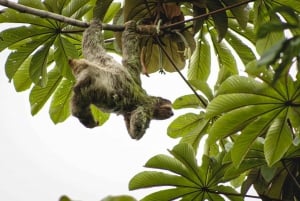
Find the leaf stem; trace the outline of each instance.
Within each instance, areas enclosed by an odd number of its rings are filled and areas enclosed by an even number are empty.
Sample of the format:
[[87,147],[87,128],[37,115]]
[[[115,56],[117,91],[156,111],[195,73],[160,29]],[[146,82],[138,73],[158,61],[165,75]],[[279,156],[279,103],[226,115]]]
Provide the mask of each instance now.
[[183,75],[171,57],[168,53],[163,46],[163,45],[159,39],[157,35],[155,38],[155,40],[168,59],[174,68],[180,76],[192,91],[203,105],[206,109],[207,105],[207,103],[196,91],[187,80]]

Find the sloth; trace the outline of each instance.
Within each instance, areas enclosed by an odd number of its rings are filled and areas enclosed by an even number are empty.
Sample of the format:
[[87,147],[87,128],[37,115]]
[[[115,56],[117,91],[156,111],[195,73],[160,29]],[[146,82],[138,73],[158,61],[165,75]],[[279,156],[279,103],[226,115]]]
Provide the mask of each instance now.
[[72,115],[78,118],[83,125],[88,128],[92,128],[98,126],[98,122],[94,120],[90,107],[91,103],[104,112],[113,113],[124,116],[126,127],[131,138],[139,140],[144,134],[152,119],[161,120],[167,119],[173,115],[171,101],[161,97],[151,96],[147,94],[145,90],[141,87],[141,81],[140,76],[141,66],[139,57],[140,53],[139,36],[136,32],[136,24],[133,20],[125,23],[125,29],[122,34],[122,55],[123,57],[122,64],[118,63],[115,59],[106,52],[103,46],[102,26],[100,22],[93,20],[88,28],[84,31],[82,43],[83,55],[84,59],[70,59],[69,63],[75,78],[76,82],[73,88],[73,93],[71,101],[71,107]]

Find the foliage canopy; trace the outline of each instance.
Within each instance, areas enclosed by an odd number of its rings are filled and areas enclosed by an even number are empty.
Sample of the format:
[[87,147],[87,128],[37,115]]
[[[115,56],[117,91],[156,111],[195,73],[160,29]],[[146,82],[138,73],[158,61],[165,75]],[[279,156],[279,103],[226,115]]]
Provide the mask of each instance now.
[[[103,23],[121,25],[126,21],[134,19],[143,25],[156,25],[160,28],[157,34],[144,37],[141,41],[145,48],[145,73],[164,71],[172,72],[188,66],[187,81],[195,93],[180,96],[172,103],[175,109],[193,109],[194,112],[189,112],[178,117],[168,126],[167,134],[173,138],[181,138],[181,142],[170,151],[170,155],[157,155],[148,160],[144,167],[154,169],[141,172],[134,176],[129,183],[130,190],[152,187],[166,187],[143,197],[143,201],[166,201],[179,199],[183,201],[200,200],[226,200],[240,201],[252,196],[263,200],[300,200],[300,142],[299,138],[300,120],[300,84],[299,80],[300,58],[300,5],[298,0],[233,0],[197,1],[125,0],[123,4],[109,0],[19,0],[18,4],[71,18],[88,22],[94,17],[101,19]],[[8,79],[13,81],[16,91],[30,90],[31,113],[35,116],[41,109],[50,98],[49,114],[54,123],[62,122],[70,115],[69,104],[74,79],[68,64],[68,59],[81,57],[81,35],[83,28],[50,18],[45,18],[7,8],[0,15],[0,23],[20,23],[17,27],[6,29],[0,33],[0,52],[7,48],[11,51],[5,63],[5,71]],[[120,53],[120,33],[113,33],[113,29],[104,31],[108,51]],[[200,149],[199,144],[205,135],[207,138],[201,162],[197,162],[197,153]],[[102,124],[108,119],[108,115],[92,107],[93,113]],[[108,197],[103,200],[135,200],[129,196]],[[248,189],[253,186],[259,196],[247,195]],[[212,85],[208,83],[213,74],[218,76]],[[66,201],[70,199],[64,196],[60,199]]]

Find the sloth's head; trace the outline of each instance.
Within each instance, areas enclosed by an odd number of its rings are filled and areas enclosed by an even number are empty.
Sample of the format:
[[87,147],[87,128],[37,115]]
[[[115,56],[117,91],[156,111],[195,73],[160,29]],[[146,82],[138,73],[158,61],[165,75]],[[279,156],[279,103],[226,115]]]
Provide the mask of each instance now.
[[153,117],[151,118],[158,120],[162,120],[170,118],[174,114],[172,110],[172,105],[171,101],[168,100],[160,97],[156,97],[156,102],[154,106],[153,113]]

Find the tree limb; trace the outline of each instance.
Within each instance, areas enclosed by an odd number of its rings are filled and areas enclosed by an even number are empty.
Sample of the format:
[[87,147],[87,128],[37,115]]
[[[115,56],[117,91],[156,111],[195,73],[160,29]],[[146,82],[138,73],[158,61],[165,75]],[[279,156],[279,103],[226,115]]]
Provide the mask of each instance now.
[[[58,14],[47,11],[29,7],[7,0],[0,0],[0,5],[19,11],[19,12],[26,13],[38,16],[42,18],[48,18],[62,22],[75,26],[86,28],[89,26],[89,23],[78,20],[68,17],[63,16]],[[122,25],[118,25],[102,24],[103,28],[103,29],[108,30],[118,31],[122,31],[124,30],[124,26]]]
[[[54,13],[44,10],[33,8],[16,3],[13,2],[8,0],[0,0],[0,5],[16,10],[23,13],[26,13],[38,16],[42,18],[48,18],[69,24],[75,26],[86,28],[89,26],[89,22],[84,22],[79,20]],[[187,22],[197,20],[217,13],[226,11],[226,10],[234,8],[248,3],[253,1],[255,0],[246,0],[241,2],[207,13],[203,14],[187,20],[182,21],[167,25],[163,25],[159,28],[162,30],[171,28]],[[142,33],[151,34],[157,34],[157,29],[156,25],[139,25],[137,28],[138,32]],[[124,25],[120,25],[104,24],[103,22],[102,26],[103,30],[119,31],[123,31],[124,29]]]
[[54,13],[49,12],[44,10],[37,9],[26,6],[16,3],[6,0],[0,0],[0,5],[16,10],[23,13],[26,13],[38,16],[44,18],[48,18],[56,20],[62,22],[68,23],[68,24],[80,27],[87,27],[90,25],[87,23],[82,21],[67,17]]

